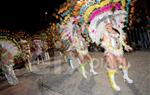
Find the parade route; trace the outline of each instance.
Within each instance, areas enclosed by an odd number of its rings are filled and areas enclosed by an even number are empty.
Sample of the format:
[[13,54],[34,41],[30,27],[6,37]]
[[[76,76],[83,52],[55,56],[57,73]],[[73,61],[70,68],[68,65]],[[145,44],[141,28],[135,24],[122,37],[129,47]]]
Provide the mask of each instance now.
[[[107,79],[106,70],[103,60],[101,52],[92,52],[90,53],[95,60],[94,62],[96,71],[100,74],[94,76],[88,72],[88,77],[89,78],[85,79],[81,76],[79,69],[77,68],[73,70],[67,65],[69,64],[64,63],[63,58],[58,54],[52,59],[54,60],[47,61],[43,64],[34,64],[33,67],[33,71],[31,72],[27,72],[25,68],[15,70],[17,76],[19,80],[19,84],[14,86],[10,86],[5,79],[1,79],[0,82],[0,95],[149,95],[150,93],[150,83],[149,85],[150,77],[150,53],[149,49],[144,51],[135,51],[131,53],[126,53],[125,55],[131,65],[130,69],[129,70],[129,76],[134,80],[134,84],[129,84],[125,83],[122,77],[121,71],[119,69],[116,77],[116,81],[121,88],[121,92],[115,92],[111,89]],[[87,71],[89,71],[89,67],[87,65]],[[77,64],[75,60],[74,62]]]

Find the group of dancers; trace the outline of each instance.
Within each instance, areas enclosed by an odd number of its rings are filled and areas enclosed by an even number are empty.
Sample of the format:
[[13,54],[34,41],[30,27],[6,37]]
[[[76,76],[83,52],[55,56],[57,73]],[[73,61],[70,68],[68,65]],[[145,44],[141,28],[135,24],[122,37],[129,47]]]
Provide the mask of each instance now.
[[[17,52],[17,53],[22,59],[21,61],[25,62],[21,64],[24,64],[26,69],[28,72],[32,72],[33,71],[32,68],[32,64],[33,60],[37,60],[37,64],[43,63],[44,65],[44,59],[42,55],[43,53],[41,44],[41,40],[33,40],[33,42],[32,46],[34,46],[35,51],[31,51],[31,47],[30,43],[26,40],[25,39],[21,39],[19,43],[20,45],[20,51]],[[12,54],[13,51],[11,51],[8,49],[6,48],[8,47],[6,44],[6,46],[2,44],[0,44],[0,68],[2,71],[2,72],[5,76],[7,80],[10,85],[14,85],[18,84],[19,81],[18,80],[14,71],[15,60],[14,60],[15,55]],[[45,61],[46,60],[50,59],[49,58],[49,57],[45,56]],[[20,59],[16,59],[16,61],[20,61]],[[17,62],[16,64],[18,64]],[[46,58],[47,57],[47,59]]]
[[[81,25],[80,20],[81,15],[77,17],[70,17],[68,21],[64,24],[64,23],[60,25],[61,31],[59,31],[61,35],[61,41],[64,42],[64,40],[70,41],[69,42],[69,47],[67,47],[66,52],[70,52],[69,53],[65,53],[66,59],[68,63],[73,69],[73,58],[76,57],[78,61],[77,61],[80,65],[81,72],[84,78],[87,78],[86,69],[85,67],[87,63],[88,64],[90,65],[90,72],[95,75],[99,74],[94,70],[93,61],[93,60],[88,51],[88,42],[86,42],[82,35],[83,32],[85,28],[87,29],[92,42],[95,42],[98,46],[100,43],[101,47],[103,47],[105,49],[104,54],[105,63],[107,64],[107,68],[106,68],[109,81],[112,88],[116,91],[120,91],[121,89],[117,84],[115,80],[115,76],[117,72],[118,67],[122,70],[124,82],[125,81],[128,83],[133,83],[133,80],[129,78],[128,74],[128,70],[129,66],[127,59],[124,56],[124,50],[128,51],[132,51],[132,48],[128,45],[127,44],[126,39],[126,35],[124,31],[123,31],[126,14],[126,11],[124,10],[118,10],[116,6],[115,8],[115,4],[112,4],[112,8],[110,10],[103,12],[92,19],[89,24],[88,24],[84,22]],[[119,62],[119,66],[117,65]]]
[[[123,78],[126,82],[131,83],[133,83],[133,80],[129,78],[128,74],[128,70],[129,66],[128,62],[124,56],[124,49],[127,51],[132,51],[132,48],[128,45],[126,44],[125,40],[125,33],[122,31],[120,31],[114,27],[113,28],[112,19],[108,18],[110,19],[107,21],[105,21],[103,28],[105,28],[101,34],[101,36],[99,40],[101,41],[101,46],[105,49],[104,56],[105,62],[107,65],[107,72],[108,78],[110,82],[112,88],[117,91],[120,91],[120,87],[117,84],[115,80],[115,76],[117,72],[117,63],[121,64],[119,66],[122,70],[123,74]],[[70,42],[71,40],[71,44],[67,51],[68,52],[67,55],[66,59],[69,65],[73,68],[73,60],[75,54],[76,56],[78,61],[77,61],[80,65],[81,72],[84,78],[87,78],[86,70],[85,68],[88,63],[90,66],[90,72],[95,75],[99,74],[94,70],[93,61],[93,60],[88,51],[88,44],[82,36],[81,34],[82,32],[82,28],[81,30],[79,23],[78,25],[78,21],[74,20],[76,21],[73,21],[72,32]],[[99,31],[101,31],[100,29]],[[65,54],[64,56],[66,56]]]
[[[120,91],[120,87],[117,84],[115,80],[115,76],[117,72],[118,66],[117,67],[117,62],[120,63],[119,67],[121,67],[123,74],[123,78],[126,82],[131,83],[133,83],[133,80],[129,78],[128,74],[128,70],[129,66],[128,62],[124,56],[124,49],[127,51],[132,51],[132,48],[128,45],[126,44],[125,39],[125,35],[124,33],[120,33],[120,31],[119,31],[113,27],[112,21],[111,20],[109,21],[105,21],[107,22],[103,23],[106,30],[101,36],[101,39],[99,39],[101,42],[101,46],[105,49],[104,56],[105,62],[107,65],[107,69],[106,67],[108,74],[108,78],[110,82],[112,88],[117,91]],[[75,22],[74,20],[73,25],[72,42],[71,42],[72,44],[67,51],[71,53],[67,53],[68,55],[67,59],[66,59],[68,63],[73,69],[73,59],[74,55],[76,55],[79,65],[80,63],[80,68],[82,72],[83,77],[86,78],[87,78],[85,66],[88,64],[90,65],[90,72],[95,75],[99,74],[94,70],[93,61],[93,60],[88,51],[88,45],[84,38],[83,38],[81,34],[82,30],[79,27],[76,20]],[[100,29],[99,31],[101,31]],[[75,28],[77,29],[74,29]]]
[[[106,68],[109,81],[112,88],[116,91],[120,91],[121,89],[117,84],[115,78],[115,76],[117,72],[118,66],[117,64],[119,63],[119,67],[121,68],[123,75],[123,79],[128,83],[133,83],[133,80],[129,78],[128,73],[129,65],[127,60],[124,56],[124,50],[128,51],[132,51],[132,49],[126,42],[126,35],[124,31],[123,31],[126,13],[126,11],[120,9],[118,3],[113,3],[105,7],[105,6],[99,10],[95,11],[90,18],[90,23],[87,23],[82,15],[78,16],[70,16],[68,20],[64,23],[63,20],[57,27],[57,32],[59,33],[60,39],[61,44],[63,44],[65,49],[61,50],[61,52],[69,65],[70,65],[73,70],[74,68],[73,59],[77,59],[77,61],[80,66],[81,73],[84,78],[87,79],[86,66],[88,63],[90,67],[90,72],[94,75],[98,74],[94,69],[93,59],[92,58],[88,51],[88,43],[90,42],[85,41],[82,34],[85,29],[87,30],[92,42],[94,42],[98,45],[100,45],[105,49],[104,54],[105,63],[107,64],[107,68]],[[4,65],[7,61],[4,61],[7,53],[0,53],[1,55],[1,61]],[[28,59],[28,67],[30,71],[31,69],[31,64]],[[31,55],[27,56],[30,51],[27,51],[26,56],[29,60],[30,56]],[[18,81],[17,80],[14,76],[14,78],[16,83]],[[1,52],[3,52],[3,48],[0,48]],[[8,63],[12,63],[11,59]],[[82,24],[81,21],[80,21],[82,18]]]

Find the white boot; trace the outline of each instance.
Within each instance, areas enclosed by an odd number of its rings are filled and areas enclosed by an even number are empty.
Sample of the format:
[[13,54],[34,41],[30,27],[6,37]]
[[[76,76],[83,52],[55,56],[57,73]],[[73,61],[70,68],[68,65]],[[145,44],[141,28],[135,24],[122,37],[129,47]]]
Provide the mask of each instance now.
[[123,76],[124,80],[131,84],[132,82],[133,84],[133,80],[128,77],[128,70],[126,69],[122,69],[123,73]]
[[94,72],[94,69],[90,69],[90,71],[93,75],[97,75],[98,74],[95,70]]
[[81,62],[79,58],[77,58],[77,59],[79,66],[81,63]]
[[18,84],[18,80],[14,72],[13,67],[9,66],[11,67],[7,67],[7,73],[6,71],[5,76],[7,80],[10,85],[14,85]]
[[92,60],[89,64],[90,66],[90,71],[93,75],[97,75],[98,74],[94,69]]
[[72,69],[74,69],[73,63],[71,58],[69,61],[71,62],[69,62]]
[[87,75],[84,73],[82,73],[83,77],[86,79],[87,79]]

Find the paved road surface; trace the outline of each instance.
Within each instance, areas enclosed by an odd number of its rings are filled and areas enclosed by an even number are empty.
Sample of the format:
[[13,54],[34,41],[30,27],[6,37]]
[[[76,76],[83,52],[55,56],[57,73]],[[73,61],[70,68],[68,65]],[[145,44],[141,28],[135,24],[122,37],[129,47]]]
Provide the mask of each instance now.
[[[93,75],[87,72],[88,74],[88,79],[85,80],[81,75],[79,69],[71,70],[68,66],[68,65],[63,62],[63,58],[57,54],[54,58],[54,60],[48,61],[44,64],[33,65],[33,71],[32,73],[28,73],[25,69],[25,68],[18,70],[15,71],[20,82],[18,85],[14,86],[9,86],[9,84],[3,79],[0,80],[0,95],[150,95],[150,51],[137,51],[135,52],[129,53],[125,55],[128,59],[130,64],[131,64],[130,73],[129,71],[130,77],[134,80],[134,84],[130,85],[126,83],[124,83],[121,72],[119,71],[116,77],[117,82],[120,86],[121,88],[121,92],[114,92],[109,86],[104,63],[102,59],[102,53],[97,52],[93,52],[91,53],[92,57],[96,60],[94,62],[96,66],[95,67],[96,70],[99,74],[97,76],[93,76]],[[89,71],[89,67],[87,65],[87,71]],[[73,61],[76,63],[76,60]],[[77,64],[74,65],[78,66]]]

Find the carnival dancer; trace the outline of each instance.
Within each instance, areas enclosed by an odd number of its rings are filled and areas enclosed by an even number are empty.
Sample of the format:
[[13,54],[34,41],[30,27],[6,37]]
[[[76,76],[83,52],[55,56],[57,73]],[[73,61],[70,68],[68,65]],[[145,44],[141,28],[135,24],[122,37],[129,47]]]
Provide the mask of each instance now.
[[26,65],[25,66],[28,71],[31,72],[32,70],[31,56],[31,52],[30,45],[27,41],[27,40],[20,39],[22,40],[20,40],[21,48],[24,60],[28,62],[24,64]]
[[77,58],[75,55],[74,51],[71,46],[72,46],[72,39],[73,41],[72,34],[72,29],[73,31],[72,26],[72,20],[71,17],[69,21],[68,19],[68,22],[65,24],[60,25],[59,34],[60,32],[60,39],[59,43],[55,43],[60,45],[58,46],[61,47],[60,53],[63,57],[65,62],[66,62],[74,71],[75,67],[73,63],[73,59],[76,57]]
[[45,55],[45,60],[49,60],[50,58],[48,51],[48,44],[45,40],[45,42],[42,43],[44,43],[43,47],[44,57]]
[[74,68],[71,55],[70,56],[71,52],[64,49],[66,49],[66,48],[64,44],[65,43],[61,43],[63,42],[59,40],[55,42],[55,48],[58,49],[59,52],[62,57],[63,57],[64,61],[64,62],[68,63],[69,67],[70,65],[72,69]]
[[0,45],[0,64],[2,68],[2,70],[4,73],[7,80],[10,85],[14,85],[18,84],[18,80],[13,69],[14,64],[13,61],[13,57],[11,53],[6,49]]
[[[115,91],[119,91],[121,90],[119,86],[117,85],[115,80],[115,76],[117,72],[117,62],[120,63],[123,74],[123,77],[125,81],[129,83],[133,83],[133,79],[132,81],[128,76],[128,71],[129,65],[126,59],[123,54],[124,54],[124,49],[127,51],[132,51],[132,48],[128,45],[125,43],[126,37],[126,36],[123,30],[124,26],[125,18],[127,16],[127,12],[123,9],[121,9],[121,6],[119,2],[111,3],[108,2],[108,5],[106,5],[101,8],[96,10],[91,15],[89,28],[90,30],[89,34],[93,42],[96,42],[96,44],[100,44],[105,50],[104,56],[105,54],[105,60],[107,64],[107,69],[108,77],[110,81],[111,86]],[[102,11],[99,11],[100,10]]]
[[33,40],[33,41],[35,48],[35,52],[34,52],[36,56],[37,62],[37,64],[40,64],[40,61],[43,65],[44,63],[43,52],[42,48],[42,44],[41,40]]
[[87,78],[85,67],[85,66],[88,62],[90,66],[90,72],[94,74],[94,75],[99,74],[94,70],[92,57],[90,55],[88,51],[86,43],[83,38],[81,34],[81,30],[78,24],[78,21],[74,21],[73,24],[74,25],[73,28],[74,32],[73,30],[73,42],[74,40],[73,45],[78,55],[80,62],[80,66],[82,74],[84,78]]
[[74,56],[72,51],[62,51],[61,54],[62,52],[65,60],[65,62],[67,62],[69,66],[73,69],[74,69],[74,67],[73,60]]
[[133,49],[130,46],[126,45],[124,41],[122,39],[120,35],[117,31],[113,29],[112,24],[111,22],[110,22],[106,24],[106,30],[107,32],[103,35],[102,42],[102,48],[103,46],[105,50],[105,54],[107,65],[108,77],[110,81],[111,87],[115,90],[120,91],[120,87],[116,84],[115,79],[115,75],[117,72],[117,60],[122,66],[123,76],[124,80],[128,82],[129,83],[133,83],[133,79],[132,81],[128,76],[128,64],[126,59],[123,55],[123,46],[126,51],[129,51]]

